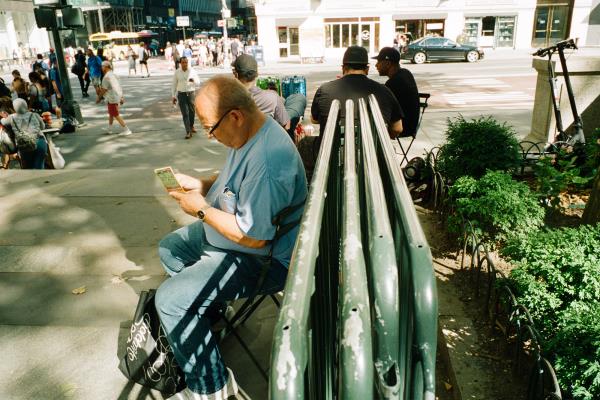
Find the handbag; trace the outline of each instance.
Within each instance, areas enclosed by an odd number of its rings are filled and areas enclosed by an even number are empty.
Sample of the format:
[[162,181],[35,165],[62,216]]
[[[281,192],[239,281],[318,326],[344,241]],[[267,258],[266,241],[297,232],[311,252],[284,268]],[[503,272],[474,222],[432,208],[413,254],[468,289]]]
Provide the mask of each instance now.
[[121,359],[119,369],[129,379],[146,387],[157,390],[167,396],[172,395],[184,389],[186,385],[183,372],[177,363],[160,322],[155,306],[154,301],[156,290],[141,292],[125,347],[126,352]]
[[65,165],[65,161],[64,158],[60,152],[59,148],[55,146],[51,138],[47,138],[47,148],[46,167],[49,169],[63,169]]
[[7,154],[12,154],[17,152],[16,146],[15,144],[8,133],[5,128],[1,127],[0,128],[0,153]]

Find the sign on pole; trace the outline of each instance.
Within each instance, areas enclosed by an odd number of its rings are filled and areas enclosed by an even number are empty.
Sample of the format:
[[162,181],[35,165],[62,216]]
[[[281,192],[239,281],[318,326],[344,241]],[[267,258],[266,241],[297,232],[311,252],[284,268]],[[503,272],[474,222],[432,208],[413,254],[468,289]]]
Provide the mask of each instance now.
[[222,12],[223,18],[230,18],[231,16],[231,10],[229,9],[223,9]]
[[236,28],[237,26],[237,22],[236,18],[228,18],[227,21],[227,27],[230,28]]
[[223,27],[225,23],[225,20],[221,19],[222,20],[217,20],[217,26],[219,27]]
[[176,25],[180,27],[189,27],[190,25],[190,23],[189,16],[177,16],[176,19]]

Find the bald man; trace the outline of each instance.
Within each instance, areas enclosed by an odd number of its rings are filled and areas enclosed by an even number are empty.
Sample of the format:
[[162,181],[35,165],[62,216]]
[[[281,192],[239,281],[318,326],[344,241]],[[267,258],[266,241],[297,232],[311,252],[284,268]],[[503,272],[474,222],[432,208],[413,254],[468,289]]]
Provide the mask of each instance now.
[[[170,193],[184,211],[199,220],[168,235],[159,243],[160,260],[170,277],[158,288],[155,301],[160,318],[176,358],[185,373],[187,388],[171,398],[176,399],[226,399],[239,391],[231,370],[225,367],[210,328],[211,322],[207,314],[213,305],[252,295],[256,291],[262,267],[266,261],[271,264],[260,294],[276,293],[283,288],[307,193],[307,185],[303,165],[293,142],[278,123],[258,109],[249,92],[241,83],[232,77],[216,76],[204,83],[196,96],[196,111],[204,128],[209,134],[229,149],[226,164],[218,176],[206,179],[198,179],[178,173],[177,178],[186,191]],[[283,210],[290,207],[293,211],[281,223],[294,226],[287,233],[275,239],[276,228],[271,221]]]

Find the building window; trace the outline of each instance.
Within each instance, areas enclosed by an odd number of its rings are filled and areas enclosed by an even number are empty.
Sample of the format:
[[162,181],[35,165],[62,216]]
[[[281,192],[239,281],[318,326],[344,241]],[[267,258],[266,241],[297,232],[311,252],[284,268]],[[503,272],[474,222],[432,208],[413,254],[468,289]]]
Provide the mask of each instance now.
[[[375,32],[375,43],[378,44],[379,38],[379,17],[365,17],[363,18],[325,18],[325,46],[328,48],[346,48],[353,45],[361,45],[367,47],[369,46],[369,39],[361,38],[361,32],[366,31],[371,32],[371,25]],[[360,28],[362,24],[362,31]]]
[[489,17],[484,17],[482,20],[482,36],[494,36],[496,17],[492,16],[487,16]]

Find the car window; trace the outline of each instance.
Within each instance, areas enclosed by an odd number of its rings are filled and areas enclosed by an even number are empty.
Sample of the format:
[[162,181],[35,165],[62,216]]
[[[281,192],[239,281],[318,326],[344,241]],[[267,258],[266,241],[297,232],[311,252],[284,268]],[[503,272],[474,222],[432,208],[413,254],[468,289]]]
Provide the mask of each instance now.
[[444,41],[444,39],[442,38],[428,38],[427,41],[426,45],[429,46],[433,46],[438,47],[443,45]]
[[456,44],[457,43],[449,39],[445,39],[444,44],[444,46],[451,47],[455,46]]

